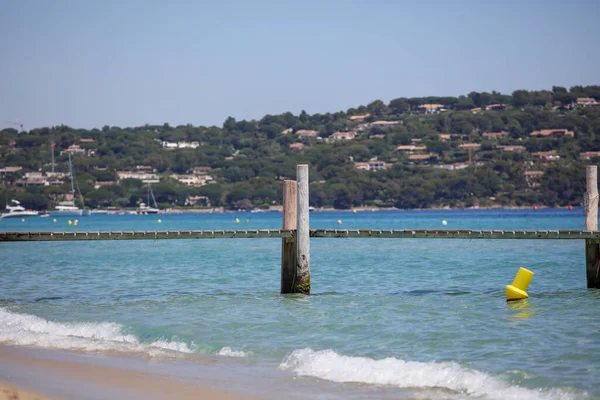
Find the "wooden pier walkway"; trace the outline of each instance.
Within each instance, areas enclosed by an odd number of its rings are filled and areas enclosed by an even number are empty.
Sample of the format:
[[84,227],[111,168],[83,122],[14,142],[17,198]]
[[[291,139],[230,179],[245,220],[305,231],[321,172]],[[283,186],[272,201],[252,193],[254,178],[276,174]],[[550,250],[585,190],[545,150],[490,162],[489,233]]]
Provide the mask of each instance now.
[[76,231],[54,232],[0,232],[0,242],[110,240],[220,239],[265,238],[280,238],[282,243],[281,258],[281,293],[299,293],[310,294],[310,238],[400,239],[435,239],[550,240],[584,240],[585,248],[587,288],[600,288],[600,231],[598,231],[598,203],[597,166],[593,165],[586,168],[587,190],[584,196],[584,207],[586,215],[585,230],[434,230],[412,229],[395,230],[391,229],[310,229],[309,220],[309,190],[308,165],[297,165],[297,181],[285,180],[283,190],[283,229],[243,230],[162,230],[140,231]]
[[[412,239],[492,239],[505,240],[509,239],[546,240],[600,239],[600,231],[570,230],[413,230],[409,229],[401,230],[379,229],[313,229],[309,231],[309,238],[349,238]],[[204,239],[279,238],[294,238],[295,230],[271,229],[263,230],[168,230],[146,231],[74,231],[52,232],[0,232],[0,242],[52,241],[115,240]]]

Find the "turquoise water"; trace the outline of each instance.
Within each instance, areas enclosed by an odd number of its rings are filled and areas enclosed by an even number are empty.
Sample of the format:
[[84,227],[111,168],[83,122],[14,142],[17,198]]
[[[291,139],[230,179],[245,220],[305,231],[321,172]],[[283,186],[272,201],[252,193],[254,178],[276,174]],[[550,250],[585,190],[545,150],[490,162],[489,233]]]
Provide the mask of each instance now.
[[[311,244],[312,296],[280,296],[280,239],[242,239],[232,240],[104,241],[94,242],[0,243],[0,342],[81,351],[119,351],[160,358],[192,357],[200,355],[235,357],[309,379],[343,382],[349,392],[357,384],[396,389],[408,397],[419,394],[428,398],[600,398],[595,379],[600,371],[600,291],[586,289],[584,241],[529,240],[312,239]],[[581,209],[571,210],[509,210],[346,212],[311,213],[311,228],[464,229],[582,229],[585,221]],[[256,229],[281,227],[281,213],[234,213],[226,214],[169,214],[160,216],[104,215],[79,218],[79,227],[68,226],[65,217],[53,223],[52,218],[1,221],[1,231],[30,230]],[[503,287],[511,282],[520,265],[535,272],[527,300],[506,304]]]

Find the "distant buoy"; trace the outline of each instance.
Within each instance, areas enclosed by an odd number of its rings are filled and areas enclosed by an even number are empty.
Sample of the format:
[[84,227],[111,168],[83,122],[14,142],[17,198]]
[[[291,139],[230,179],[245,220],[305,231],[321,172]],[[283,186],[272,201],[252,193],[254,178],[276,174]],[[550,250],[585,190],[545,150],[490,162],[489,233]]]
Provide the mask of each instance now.
[[73,224],[73,226],[78,226],[78,222],[76,220]]
[[572,210],[573,207],[570,205],[568,205],[568,210]]
[[535,273],[522,267],[520,267],[511,285],[506,285],[506,297],[507,301],[511,301],[516,300],[525,299],[529,297],[526,291]]
[[447,221],[445,220],[443,220],[442,223],[442,225],[447,225]]
[[355,210],[354,208],[353,213],[356,214],[357,212],[356,208]]
[[373,212],[376,210],[373,208],[370,210]]
[[236,218],[235,221],[235,223],[239,223],[240,222],[239,218]]
[[53,220],[53,223],[56,223],[57,221],[55,217]]
[[163,221],[160,219],[158,219],[157,222],[160,223]]
[[25,222],[25,221],[24,217],[22,220],[21,218],[21,222]]
[[246,218],[245,223],[249,223],[249,220],[247,219]]
[[342,224],[342,220],[338,220],[337,223],[338,224]]
[[534,208],[532,209],[537,211],[538,209],[539,208],[535,205],[532,207]]
[[144,215],[148,215],[148,213],[146,212],[144,212]]
[[72,225],[72,221],[70,220],[68,220],[68,225]]

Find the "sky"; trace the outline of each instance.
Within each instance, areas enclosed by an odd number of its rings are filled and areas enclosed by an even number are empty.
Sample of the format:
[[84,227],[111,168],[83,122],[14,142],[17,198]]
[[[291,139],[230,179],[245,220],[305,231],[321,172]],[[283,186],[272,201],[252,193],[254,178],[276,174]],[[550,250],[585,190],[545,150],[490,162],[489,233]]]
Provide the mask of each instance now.
[[397,97],[456,96],[475,91],[549,90],[553,85],[564,86],[600,84],[600,51],[599,34],[600,0],[459,0],[455,1],[435,0],[283,0],[160,1],[150,0],[0,0],[0,129],[13,126],[10,121],[23,123],[25,129],[63,124],[76,128],[100,128],[105,125],[125,127],[154,124],[221,126],[228,115],[240,119],[261,119],[265,114],[334,112],[367,104],[377,99],[387,102]]

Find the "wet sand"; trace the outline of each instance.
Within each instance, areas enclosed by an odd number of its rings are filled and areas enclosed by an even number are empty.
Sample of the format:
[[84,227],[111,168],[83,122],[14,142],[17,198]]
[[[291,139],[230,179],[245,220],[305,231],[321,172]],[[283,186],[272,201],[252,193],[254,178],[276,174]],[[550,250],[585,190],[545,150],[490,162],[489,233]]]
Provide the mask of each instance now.
[[[112,363],[124,362],[126,368],[117,368],[96,363],[95,356],[85,355],[74,355],[70,357],[65,353],[44,350],[4,346],[0,346],[0,382],[6,382],[0,386],[0,400],[94,399],[122,398],[127,399],[184,399],[249,400],[260,398],[240,391],[230,390],[224,387],[224,382],[201,382],[179,376],[136,370],[128,367],[132,366],[126,360],[110,359]],[[91,362],[80,362],[87,360]]]
[[0,400],[51,400],[50,398],[29,392],[21,389],[14,386],[3,383],[0,382]]

